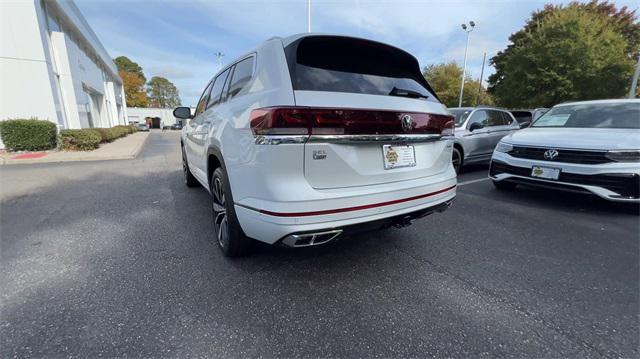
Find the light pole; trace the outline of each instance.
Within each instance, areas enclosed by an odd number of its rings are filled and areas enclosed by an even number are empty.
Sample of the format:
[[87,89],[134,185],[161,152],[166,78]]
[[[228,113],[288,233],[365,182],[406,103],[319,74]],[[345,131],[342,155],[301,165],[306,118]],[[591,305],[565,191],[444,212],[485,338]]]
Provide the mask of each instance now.
[[639,57],[634,74],[632,78],[632,82],[629,93],[629,98],[632,99],[636,97],[636,92],[638,81],[638,79],[640,75],[640,55],[639,53]]
[[215,53],[215,57],[216,56],[218,62],[219,70],[222,68],[222,57],[224,57],[224,53],[223,53],[219,51]]
[[311,31],[311,0],[308,0],[307,3],[307,33],[310,33]]
[[482,86],[483,76],[486,58],[486,52],[484,52],[483,57],[483,61],[481,70],[481,74],[479,82],[478,92],[476,98],[476,106],[478,106],[479,102],[480,94],[481,96]]
[[470,32],[472,32],[475,26],[475,22],[473,21],[469,21],[469,25],[468,27],[466,23],[461,25],[462,29],[466,32],[466,43],[464,56],[463,69],[459,99],[459,103],[458,107],[462,107],[462,103],[464,88],[465,74],[466,70],[467,52],[469,41],[469,36]]

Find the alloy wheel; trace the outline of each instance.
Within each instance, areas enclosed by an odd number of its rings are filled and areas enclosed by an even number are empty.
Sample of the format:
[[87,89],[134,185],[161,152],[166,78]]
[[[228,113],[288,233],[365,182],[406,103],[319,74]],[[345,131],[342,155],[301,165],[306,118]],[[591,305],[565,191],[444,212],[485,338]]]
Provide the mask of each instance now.
[[229,239],[227,218],[225,196],[223,183],[219,177],[214,177],[212,188],[213,204],[213,217],[215,234],[218,242],[221,247],[225,248],[228,244]]
[[452,163],[456,173],[458,173],[460,168],[461,160],[460,155],[458,151],[453,151],[452,159]]
[[183,173],[185,182],[189,181],[188,180],[188,171],[189,171],[187,163],[185,154],[183,148],[182,153],[182,161]]

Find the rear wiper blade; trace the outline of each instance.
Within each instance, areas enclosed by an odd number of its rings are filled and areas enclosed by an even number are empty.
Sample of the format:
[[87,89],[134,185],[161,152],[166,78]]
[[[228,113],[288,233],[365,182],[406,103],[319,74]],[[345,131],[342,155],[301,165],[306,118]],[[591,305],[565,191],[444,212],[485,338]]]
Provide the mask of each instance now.
[[393,87],[391,91],[390,91],[388,95],[393,96],[405,97],[416,98],[428,98],[429,96],[413,90],[397,88],[398,87]]

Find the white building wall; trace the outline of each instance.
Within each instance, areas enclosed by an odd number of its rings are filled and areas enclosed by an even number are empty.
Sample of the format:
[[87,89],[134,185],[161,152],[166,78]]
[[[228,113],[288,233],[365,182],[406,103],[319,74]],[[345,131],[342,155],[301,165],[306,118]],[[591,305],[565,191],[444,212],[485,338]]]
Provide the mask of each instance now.
[[50,60],[46,55],[46,50],[40,33],[42,24],[38,14],[38,9],[32,1],[1,1],[0,6],[0,79],[0,120],[16,118],[28,118],[33,117],[58,123],[58,119],[50,77]]
[[52,31],[50,37],[52,50],[55,67],[55,75],[58,79],[56,84],[59,89],[60,97],[60,101],[63,105],[63,116],[65,124],[64,128],[82,128],[79,112],[77,106],[76,92],[74,88],[74,83],[66,44],[67,40],[62,32]]
[[0,1],[0,91],[0,120],[33,117],[54,122],[63,128],[110,127],[127,122],[125,100],[122,82],[118,75],[115,65],[73,2],[69,0],[50,1],[38,0],[21,0],[17,1]]

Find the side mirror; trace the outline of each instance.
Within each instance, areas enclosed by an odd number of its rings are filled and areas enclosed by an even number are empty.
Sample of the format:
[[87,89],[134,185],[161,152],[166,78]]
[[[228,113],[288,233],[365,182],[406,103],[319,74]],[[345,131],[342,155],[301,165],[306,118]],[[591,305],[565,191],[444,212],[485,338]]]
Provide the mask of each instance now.
[[528,122],[523,122],[519,124],[519,128],[521,129],[526,128],[530,126],[531,122],[526,121]]
[[190,119],[191,117],[191,109],[188,107],[176,107],[173,111],[174,118],[175,117],[181,119]]
[[480,129],[482,129],[484,126],[481,124],[477,122],[473,122],[469,127],[469,131],[473,132],[474,131]]

